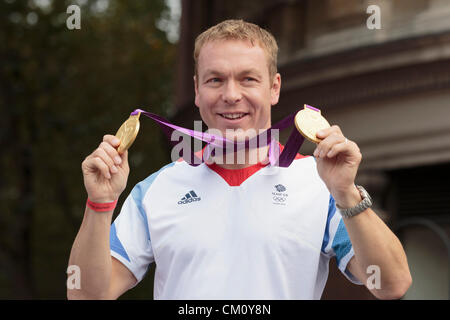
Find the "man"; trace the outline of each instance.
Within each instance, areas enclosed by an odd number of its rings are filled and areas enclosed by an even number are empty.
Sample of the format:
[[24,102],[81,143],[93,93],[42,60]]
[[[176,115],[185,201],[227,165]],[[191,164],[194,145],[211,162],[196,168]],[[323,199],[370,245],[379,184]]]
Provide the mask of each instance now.
[[[89,201],[82,224],[71,251],[69,265],[78,265],[81,270],[81,289],[68,290],[68,299],[115,299],[134,286],[142,279],[151,263],[156,262],[154,299],[320,299],[327,278],[329,258],[336,257],[339,269],[353,282],[365,284],[371,273],[366,273],[368,266],[378,266],[381,278],[380,288],[369,288],[376,297],[384,299],[402,298],[412,282],[405,254],[398,239],[368,206],[365,194],[353,184],[361,158],[357,145],[344,137],[339,127],[333,126],[316,135],[322,139],[311,158],[298,155],[288,168],[275,167],[265,161],[268,146],[246,150],[244,164],[234,161],[201,164],[197,167],[191,166],[181,159],[166,166],[137,185],[125,201],[120,214],[111,226],[113,204],[125,188],[129,170],[126,152],[120,157],[116,149],[120,143],[113,135],[106,135],[100,145],[81,165]],[[282,78],[276,71],[277,44],[271,34],[255,25],[235,20],[227,20],[209,29],[197,38],[194,55],[195,63],[195,103],[205,124],[224,133],[229,129],[259,130],[271,127],[271,107],[278,103]],[[108,212],[98,212],[103,203]],[[257,164],[250,161],[256,152]]]

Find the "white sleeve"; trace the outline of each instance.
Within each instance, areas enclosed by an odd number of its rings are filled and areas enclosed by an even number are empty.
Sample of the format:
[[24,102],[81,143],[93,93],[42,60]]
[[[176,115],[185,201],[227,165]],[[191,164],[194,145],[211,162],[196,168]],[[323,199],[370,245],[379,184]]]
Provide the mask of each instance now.
[[154,257],[150,237],[148,225],[147,216],[141,205],[135,202],[140,200],[136,196],[136,192],[139,196],[139,188],[135,188],[127,198],[124,203],[119,214],[111,226],[110,235],[110,247],[111,255],[117,259],[131,271],[139,282],[142,280],[146,273],[150,264],[154,261]]

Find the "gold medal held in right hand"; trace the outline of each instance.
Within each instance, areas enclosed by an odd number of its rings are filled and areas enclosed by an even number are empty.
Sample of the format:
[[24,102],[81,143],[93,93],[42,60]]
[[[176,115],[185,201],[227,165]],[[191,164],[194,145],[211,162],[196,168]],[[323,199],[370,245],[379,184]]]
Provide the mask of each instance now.
[[326,119],[322,116],[320,110],[305,104],[303,110],[301,110],[296,114],[294,122],[297,129],[304,137],[311,141],[315,143],[319,143],[323,140],[316,137],[316,133],[319,131],[330,127],[330,125]]
[[140,125],[139,118],[140,112],[136,115],[131,115],[121,126],[115,135],[121,142],[117,150],[119,154],[123,154],[127,150],[129,149],[135,140],[139,131]]

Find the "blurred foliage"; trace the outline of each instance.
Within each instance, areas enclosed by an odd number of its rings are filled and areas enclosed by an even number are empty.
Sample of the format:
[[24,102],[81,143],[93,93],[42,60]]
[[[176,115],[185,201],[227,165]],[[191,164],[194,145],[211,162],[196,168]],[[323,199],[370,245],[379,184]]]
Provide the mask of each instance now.
[[[114,134],[121,124],[136,107],[167,116],[172,102],[174,61],[176,46],[167,41],[166,34],[154,25],[167,9],[164,0],[86,0],[82,1],[42,0],[0,0],[0,144],[1,148],[0,167],[0,298],[13,299],[31,298],[46,299],[66,299],[66,270],[71,247],[82,220],[86,198],[80,164],[100,143],[104,134]],[[119,200],[119,208],[133,186],[171,160],[164,139],[157,125],[149,119],[141,117],[141,132],[130,151],[130,175],[127,188]],[[153,280],[150,271],[145,280],[122,298],[151,298],[153,294]],[[79,4],[81,9],[81,30],[67,30],[66,20],[70,15],[65,12],[69,4]]]

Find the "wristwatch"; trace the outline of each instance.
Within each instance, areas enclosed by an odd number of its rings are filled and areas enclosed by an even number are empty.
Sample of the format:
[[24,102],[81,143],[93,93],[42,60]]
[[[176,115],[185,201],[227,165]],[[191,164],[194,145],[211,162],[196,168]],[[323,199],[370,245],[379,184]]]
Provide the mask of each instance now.
[[361,186],[356,185],[356,186],[359,191],[362,198],[361,202],[355,206],[351,208],[343,208],[339,207],[336,203],[336,206],[339,210],[342,217],[345,218],[350,218],[357,215],[362,212],[371,207],[373,203],[371,198],[367,191]]

